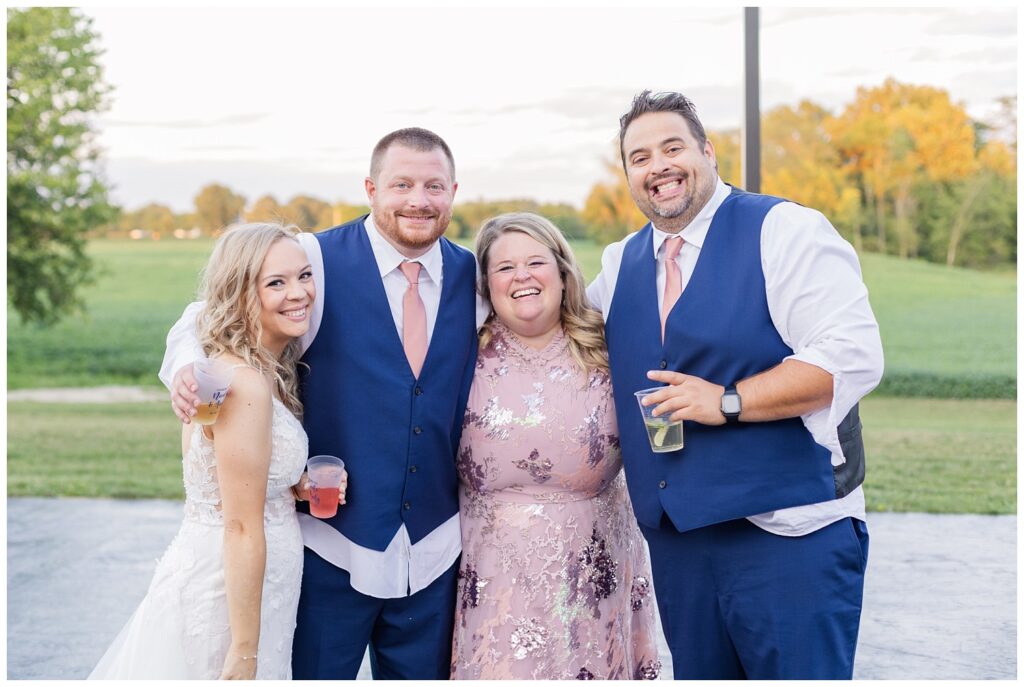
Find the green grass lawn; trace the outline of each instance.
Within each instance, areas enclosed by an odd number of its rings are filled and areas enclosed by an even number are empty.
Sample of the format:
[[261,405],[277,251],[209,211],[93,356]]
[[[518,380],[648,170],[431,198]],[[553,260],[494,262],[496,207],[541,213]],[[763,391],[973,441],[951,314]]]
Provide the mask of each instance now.
[[[1016,513],[1016,403],[1012,401],[868,398],[861,407],[867,447],[867,480],[865,488],[869,510],[950,513]],[[80,405],[13,402],[8,405],[8,496],[97,496],[135,498],[182,498],[180,443],[180,425],[165,402],[112,405]]]
[[159,241],[98,240],[90,243],[88,250],[102,272],[96,284],[84,292],[88,308],[87,314],[69,318],[49,329],[23,325],[8,308],[8,385],[10,389],[43,387],[88,386],[111,384],[158,385],[157,374],[162,356],[166,333],[198,289],[198,273],[212,248],[212,241]]
[[169,403],[79,404],[12,402],[8,404],[8,440],[7,471],[9,496],[77,496],[131,498],[183,498],[180,445],[181,425],[170,409]]
[[974,400],[879,398],[869,397],[861,405],[867,455],[866,496],[869,510],[877,511],[998,514],[1015,513],[1017,500],[1016,483],[1017,452],[1016,441],[1016,402],[1011,400]]
[[1016,271],[984,272],[960,268],[950,268],[921,261],[904,261],[888,256],[864,254],[861,260],[872,306],[880,325],[885,351],[887,368],[948,374],[970,373],[1016,375]]
[[[211,249],[212,241],[160,241],[96,240],[88,248],[103,271],[97,284],[84,292],[89,308],[87,315],[73,317],[48,330],[22,325],[12,313],[8,312],[8,387],[18,388],[131,384],[156,385],[166,332],[196,291],[199,271]],[[861,257],[873,307],[879,321],[885,346],[887,378],[893,379],[922,374],[945,377],[986,375],[1003,381],[1000,396],[1011,396],[1016,375],[1016,271],[992,273],[901,260],[867,253]],[[574,246],[589,282],[600,269],[601,246],[581,241]]]

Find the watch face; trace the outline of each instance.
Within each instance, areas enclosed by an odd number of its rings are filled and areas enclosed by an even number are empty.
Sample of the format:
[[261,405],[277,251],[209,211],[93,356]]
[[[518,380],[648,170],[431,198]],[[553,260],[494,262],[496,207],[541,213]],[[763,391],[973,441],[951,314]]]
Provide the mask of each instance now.
[[721,409],[724,414],[731,415],[739,414],[741,411],[741,407],[740,398],[734,394],[727,394],[722,397],[721,405]]

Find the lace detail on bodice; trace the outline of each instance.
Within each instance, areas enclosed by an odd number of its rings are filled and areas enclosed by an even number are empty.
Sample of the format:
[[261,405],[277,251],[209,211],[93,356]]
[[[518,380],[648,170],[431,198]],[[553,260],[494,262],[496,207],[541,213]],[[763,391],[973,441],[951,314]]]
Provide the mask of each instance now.
[[[520,369],[529,370],[549,364],[561,357],[568,348],[568,342],[565,337],[563,329],[559,328],[547,345],[542,349],[536,349],[526,344],[513,332],[499,320],[495,319],[490,324],[493,335],[492,344],[487,350],[503,358],[512,358]],[[480,361],[477,367],[483,367]]]
[[[272,447],[264,513],[265,526],[283,522],[286,517],[293,517],[295,502],[290,487],[298,482],[304,469],[308,451],[308,440],[300,422],[279,399],[273,398]],[[201,426],[197,425],[193,432],[188,451],[183,459],[183,475],[186,499],[184,509],[185,519],[210,525],[222,526],[221,500],[213,442],[205,436]]]

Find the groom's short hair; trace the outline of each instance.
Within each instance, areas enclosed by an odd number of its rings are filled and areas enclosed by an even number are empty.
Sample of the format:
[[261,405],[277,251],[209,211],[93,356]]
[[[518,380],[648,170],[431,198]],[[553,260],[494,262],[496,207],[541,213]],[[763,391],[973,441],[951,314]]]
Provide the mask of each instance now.
[[422,152],[428,152],[439,148],[445,155],[449,164],[451,175],[451,180],[455,181],[455,165],[453,156],[448,145],[440,136],[426,129],[414,127],[397,130],[386,135],[375,146],[371,155],[370,178],[376,180],[383,162],[383,158],[389,148],[393,145],[401,145]]

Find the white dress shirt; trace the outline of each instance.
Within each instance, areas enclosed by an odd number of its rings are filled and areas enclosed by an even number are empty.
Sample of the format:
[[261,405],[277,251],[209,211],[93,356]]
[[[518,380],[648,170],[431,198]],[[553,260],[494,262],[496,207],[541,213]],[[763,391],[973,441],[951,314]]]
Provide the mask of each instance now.
[[[884,359],[877,323],[871,310],[856,253],[821,213],[787,201],[774,206],[767,214],[761,231],[761,259],[770,316],[783,342],[795,352],[789,358],[817,366],[833,375],[833,400],[830,406],[801,416],[802,421],[816,442],[830,451],[833,466],[845,463],[836,428],[853,406],[880,382]],[[748,520],[771,533],[787,536],[802,536],[848,516],[866,520],[863,489],[859,487],[843,498],[751,516]],[[719,179],[713,196],[697,216],[679,234],[685,241],[676,258],[684,291],[692,275],[714,215],[731,190]],[[588,298],[608,319],[625,245],[633,234],[607,247],[602,256],[601,272],[588,289]],[[664,292],[665,270],[661,257],[664,241],[674,235],[654,229],[652,251],[658,261],[656,279],[660,310]]]
[[[299,519],[305,545],[326,561],[349,572],[353,588],[366,595],[378,598],[396,598],[410,595],[426,587],[448,569],[461,553],[461,532],[457,513],[414,545],[403,523],[384,552],[380,552],[357,545],[324,521],[300,512]],[[383,237],[373,223],[371,215],[365,219],[366,230],[385,290],[398,334],[402,336],[402,301],[408,282],[398,266],[406,259]],[[168,335],[166,352],[160,374],[161,379],[169,389],[175,371],[196,360],[198,347],[195,332],[195,320],[202,307],[202,302],[191,304]],[[439,244],[435,243],[429,251],[415,260],[421,264],[418,289],[426,311],[428,347],[439,308],[443,276],[443,258]],[[302,338],[302,351],[309,349],[322,321],[325,298],[323,259],[319,243],[313,234],[301,233],[298,238],[310,261],[317,294],[312,308],[309,331]]]

